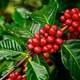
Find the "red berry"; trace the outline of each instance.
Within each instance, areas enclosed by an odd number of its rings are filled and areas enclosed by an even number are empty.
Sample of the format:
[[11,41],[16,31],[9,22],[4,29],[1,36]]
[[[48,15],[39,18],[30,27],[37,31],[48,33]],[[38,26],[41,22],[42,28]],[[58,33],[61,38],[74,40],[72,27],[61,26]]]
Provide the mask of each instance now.
[[73,21],[72,24],[73,27],[78,27],[79,23],[77,21]]
[[39,41],[40,37],[40,34],[39,33],[35,33],[34,37],[38,39]]
[[21,74],[19,72],[15,72],[15,76],[17,77]]
[[21,75],[19,75],[16,80],[22,80],[22,79]]
[[55,38],[52,36],[48,36],[47,41],[51,43],[52,42],[54,42]]
[[69,13],[70,15],[70,10],[68,9],[64,11],[66,12],[64,13]]
[[54,53],[55,51],[53,47],[50,51],[50,53]]
[[28,39],[28,43],[31,43],[32,45],[32,39],[30,39],[32,38]]
[[51,59],[47,59],[46,61],[49,65],[53,63],[52,62]]
[[73,14],[72,17],[73,20],[79,20],[79,15],[77,14]]
[[35,53],[40,54],[41,52],[41,48],[37,46],[35,48],[34,46],[34,51]]
[[28,48],[31,50],[33,50],[34,46],[32,44],[28,44]]
[[64,22],[65,21],[65,17],[63,16],[60,17],[61,22]]
[[66,23],[64,23],[63,22],[62,27],[65,27],[66,25]]
[[5,79],[8,80],[13,80],[11,78],[7,78],[9,79]]
[[22,80],[27,80],[26,77],[26,75],[23,75],[22,78]]
[[47,24],[44,26],[44,30],[47,31],[49,30],[51,26],[49,25],[51,24]]
[[47,42],[45,38],[42,38],[40,41],[40,45],[43,46],[47,44]]
[[48,44],[47,47],[50,51],[52,48],[52,44]]
[[46,59],[50,58],[49,57],[49,53],[43,53],[43,57]]
[[55,35],[56,33],[56,31],[52,28],[50,28],[49,33],[51,35]]
[[48,36],[48,33],[44,33],[44,35],[47,39]]
[[71,18],[71,15],[70,14],[65,12],[64,15],[65,18],[67,19]]
[[61,37],[63,34],[64,33],[60,30],[58,30],[56,34],[58,36],[56,37]]
[[45,32],[44,29],[40,29],[40,31],[39,31],[42,36]]
[[46,46],[43,47],[43,52],[48,52],[48,47]]
[[70,26],[68,29],[72,32],[76,31],[75,30],[73,26]]
[[59,48],[60,47],[56,44],[53,44],[53,48],[54,50],[58,50]]
[[80,33],[80,26],[78,26],[78,30]]
[[64,22],[68,25],[70,25],[72,23],[72,19],[68,19]]
[[33,45],[38,45],[39,43],[38,39],[37,38],[33,38]]
[[52,25],[52,28],[55,30],[59,29],[58,28],[58,26],[59,25],[56,24]]
[[73,14],[77,13],[77,9],[75,8],[74,7],[71,11],[71,14]]
[[59,45],[63,43],[63,40],[60,38],[57,38],[55,41],[57,42],[55,43]]

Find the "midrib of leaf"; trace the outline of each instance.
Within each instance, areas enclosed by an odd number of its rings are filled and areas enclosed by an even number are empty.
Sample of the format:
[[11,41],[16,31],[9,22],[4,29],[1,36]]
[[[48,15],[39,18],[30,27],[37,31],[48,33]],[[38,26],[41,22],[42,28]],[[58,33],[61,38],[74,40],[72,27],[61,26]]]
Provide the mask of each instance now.
[[80,66],[76,59],[72,53],[69,48],[68,49],[66,45],[63,45],[67,50],[73,58],[75,61],[80,71]]
[[36,73],[35,72],[36,72],[33,66],[31,61],[29,59],[29,61],[31,65],[36,76],[38,80],[39,80],[39,79]]

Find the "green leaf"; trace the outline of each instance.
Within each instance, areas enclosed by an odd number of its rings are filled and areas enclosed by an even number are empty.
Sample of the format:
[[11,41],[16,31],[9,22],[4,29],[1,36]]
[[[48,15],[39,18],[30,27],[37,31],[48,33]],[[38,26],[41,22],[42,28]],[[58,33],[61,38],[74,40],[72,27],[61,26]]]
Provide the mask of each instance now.
[[80,80],[80,40],[69,40],[65,42],[62,47],[61,52],[62,61],[64,65],[69,71],[71,75],[74,80]]
[[28,64],[27,65],[27,69],[28,67],[26,74],[28,80],[49,80],[49,76],[47,71],[45,67],[39,64],[34,62],[35,61],[30,61],[30,59]]
[[0,41],[0,48],[3,49],[7,49],[17,51],[23,51],[20,45],[14,40],[10,39],[8,39]]

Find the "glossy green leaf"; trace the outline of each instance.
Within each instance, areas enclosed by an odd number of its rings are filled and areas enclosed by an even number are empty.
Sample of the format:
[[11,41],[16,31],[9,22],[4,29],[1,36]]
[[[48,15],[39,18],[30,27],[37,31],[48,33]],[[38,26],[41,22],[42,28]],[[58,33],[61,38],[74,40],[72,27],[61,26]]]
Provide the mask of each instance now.
[[69,71],[71,75],[74,80],[80,80],[80,40],[69,40],[67,41],[62,45],[61,54],[62,61],[64,65]]
[[47,71],[45,67],[39,64],[34,62],[35,61],[30,61],[30,59],[28,64],[27,65],[27,69],[28,67],[26,74],[28,80],[49,80],[49,76]]

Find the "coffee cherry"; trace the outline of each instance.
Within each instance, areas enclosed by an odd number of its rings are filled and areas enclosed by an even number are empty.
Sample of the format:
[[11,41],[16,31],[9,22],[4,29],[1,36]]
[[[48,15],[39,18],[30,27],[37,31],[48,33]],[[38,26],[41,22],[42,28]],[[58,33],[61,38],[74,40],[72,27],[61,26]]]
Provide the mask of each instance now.
[[28,44],[28,46],[29,50],[33,50],[33,45],[32,44]]
[[20,75],[19,75],[16,80],[22,80],[22,76]]
[[66,25],[70,25],[72,23],[72,19],[68,19],[65,21]]
[[31,38],[29,40],[28,38],[28,43],[31,43],[32,45],[32,41],[33,42]]
[[57,51],[59,48],[60,47],[56,44],[53,44],[53,49]]
[[71,15],[70,14],[65,12],[64,15],[65,18],[67,19],[71,18]]
[[48,33],[44,33],[45,38],[49,37],[48,36]]
[[40,37],[39,33],[35,33],[34,38],[38,39],[39,41]]
[[49,53],[43,53],[43,57],[46,59],[49,59]]
[[46,46],[43,47],[43,52],[48,52],[48,47]]
[[11,78],[7,78],[9,79],[5,79],[8,80],[13,80]]
[[55,36],[56,32],[53,28],[50,28],[49,33],[49,34],[53,36],[54,34]]
[[26,77],[26,75],[23,75],[22,78],[22,80],[27,80]]
[[80,33],[80,26],[78,26],[78,30]]
[[56,34],[58,38],[59,37],[62,37],[63,33],[61,30],[58,30]]
[[58,38],[54,41],[56,41],[56,44],[61,45],[63,42],[64,41],[60,38]]
[[46,61],[49,65],[53,63],[52,62],[51,59],[47,59]]
[[68,28],[70,32],[74,32],[76,30],[72,27],[74,26],[71,26]]
[[39,43],[38,39],[37,38],[33,38],[33,45],[38,45]]
[[41,52],[41,48],[37,46],[35,48],[34,46],[34,51],[36,54],[40,54]]
[[46,24],[44,27],[45,32],[46,31],[49,31],[50,27],[51,27],[50,24]]
[[55,53],[56,52],[54,48],[53,47],[50,51],[50,53]]
[[64,11],[66,12],[64,13],[66,13],[70,14],[70,10],[68,9]]
[[49,43],[54,42],[55,38],[52,36],[48,36],[47,40]]
[[64,22],[65,21],[65,17],[63,16],[60,17],[61,22]]
[[78,27],[79,23],[77,21],[73,21],[72,24],[73,27]]
[[77,14],[73,14],[72,19],[74,20],[78,20],[79,19],[79,15]]
[[59,29],[58,28],[58,26],[59,25],[56,24],[52,25],[52,28],[55,30]]
[[15,72],[15,76],[17,77],[21,74],[19,72]]
[[45,32],[44,29],[40,29],[40,31],[39,31],[42,36]]
[[46,39],[44,38],[43,37],[40,41],[40,44],[41,46],[45,46],[47,43]]
[[76,8],[74,8],[71,10],[71,14],[76,14],[77,12]]
[[50,51],[52,48],[52,44],[48,44],[47,47]]

